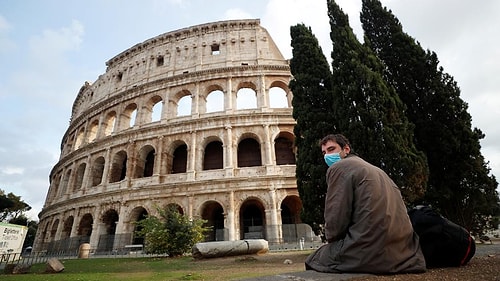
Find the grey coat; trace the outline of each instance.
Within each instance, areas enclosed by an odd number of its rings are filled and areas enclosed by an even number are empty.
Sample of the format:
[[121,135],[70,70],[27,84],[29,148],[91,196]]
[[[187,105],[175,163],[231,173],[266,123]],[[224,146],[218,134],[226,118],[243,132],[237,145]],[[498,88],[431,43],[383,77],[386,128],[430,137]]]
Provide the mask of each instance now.
[[399,190],[395,184],[386,173],[357,156],[351,154],[331,166],[327,172],[327,178],[328,188],[325,201],[325,236],[329,243],[322,246],[306,259],[306,269],[311,269],[322,272],[360,272],[377,274],[411,272],[424,272],[426,268],[424,257],[420,248],[418,237],[414,232]]

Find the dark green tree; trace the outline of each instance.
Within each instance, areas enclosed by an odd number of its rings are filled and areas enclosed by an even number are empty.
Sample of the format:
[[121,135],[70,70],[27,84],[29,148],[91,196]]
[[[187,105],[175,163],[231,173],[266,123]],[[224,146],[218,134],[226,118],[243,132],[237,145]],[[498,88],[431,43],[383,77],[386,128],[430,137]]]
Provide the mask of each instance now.
[[320,226],[323,222],[326,187],[325,175],[327,167],[323,160],[318,141],[325,135],[337,132],[332,117],[332,94],[332,78],[328,62],[318,42],[311,29],[302,24],[291,27],[291,43],[293,56],[290,62],[290,67],[293,78],[289,83],[289,87],[294,95],[293,102],[293,116],[296,121],[294,129],[295,139],[295,145],[297,149],[296,174],[297,180],[297,186],[303,205],[301,216],[302,221],[310,225],[316,233],[320,233]]
[[338,132],[347,136],[356,152],[367,161],[383,169],[394,181],[400,188],[404,199],[408,202],[413,202],[423,196],[428,175],[427,161],[423,152],[419,151],[413,142],[413,125],[408,120],[404,112],[406,109],[393,87],[385,81],[383,76],[384,66],[371,49],[360,43],[350,27],[348,17],[333,0],[328,0],[328,13],[331,29],[330,35],[332,42],[333,103],[330,112],[334,113],[328,119],[335,123]]
[[414,143],[426,154],[430,173],[424,203],[430,204],[436,208],[445,216],[479,235],[488,226],[490,216],[499,215],[499,200],[497,190],[498,184],[494,176],[489,175],[490,170],[480,151],[480,140],[485,136],[480,130],[471,126],[471,117],[467,110],[468,106],[460,97],[460,90],[452,76],[444,72],[435,53],[424,49],[411,37],[405,33],[399,20],[377,0],[363,0],[361,19],[365,35],[365,42],[384,63],[386,80],[394,87],[407,108],[406,114],[415,127]]
[[145,238],[145,248],[146,252],[154,254],[166,254],[171,257],[178,256],[189,252],[196,243],[203,241],[204,237],[204,232],[208,229],[202,226],[206,221],[199,219],[192,219],[182,214],[174,206],[167,206],[164,208],[157,208],[160,217],[150,216],[138,222],[140,230],[137,234]]
[[17,196],[11,192],[6,194],[4,190],[0,189],[0,221],[8,221],[16,218],[23,215],[27,211],[31,210],[31,206],[30,206],[22,200],[20,196]]

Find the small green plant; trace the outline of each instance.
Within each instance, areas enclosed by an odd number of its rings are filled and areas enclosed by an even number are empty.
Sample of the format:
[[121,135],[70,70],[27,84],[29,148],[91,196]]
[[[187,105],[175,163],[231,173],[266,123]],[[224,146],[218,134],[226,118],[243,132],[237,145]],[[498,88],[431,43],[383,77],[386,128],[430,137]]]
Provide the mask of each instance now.
[[203,241],[205,232],[210,229],[203,226],[206,221],[201,219],[191,218],[182,214],[174,206],[167,206],[163,208],[157,207],[159,217],[153,216],[149,216],[145,219],[137,223],[141,230],[137,233],[145,239],[145,252],[153,254],[166,254],[173,257],[182,255],[189,252],[196,243]]

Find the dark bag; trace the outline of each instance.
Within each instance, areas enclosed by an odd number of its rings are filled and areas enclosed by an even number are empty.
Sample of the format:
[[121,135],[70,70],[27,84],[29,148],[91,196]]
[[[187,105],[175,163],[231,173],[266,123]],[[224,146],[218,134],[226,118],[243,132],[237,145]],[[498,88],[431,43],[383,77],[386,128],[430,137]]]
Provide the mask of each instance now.
[[467,230],[460,226],[450,221],[442,216],[434,210],[427,206],[418,206],[408,212],[414,231],[418,234],[422,251],[428,268],[447,267],[456,267],[466,265],[475,254],[475,242]]

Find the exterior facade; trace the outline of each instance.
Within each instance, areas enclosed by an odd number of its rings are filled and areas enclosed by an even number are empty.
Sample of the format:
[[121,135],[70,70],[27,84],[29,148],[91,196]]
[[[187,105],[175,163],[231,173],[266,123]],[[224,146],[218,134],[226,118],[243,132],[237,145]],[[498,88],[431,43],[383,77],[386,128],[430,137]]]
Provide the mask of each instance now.
[[74,101],[69,127],[62,139],[60,159],[50,173],[50,185],[43,209],[39,215],[40,221],[33,251],[73,251],[82,243],[88,243],[97,251],[109,251],[143,243],[135,234],[137,221],[157,213],[157,207],[173,204],[182,214],[207,220],[213,231],[206,236],[207,241],[265,238],[270,244],[287,242],[298,237],[312,237],[309,227],[300,223],[299,214],[302,206],[296,186],[293,127],[295,123],[291,107],[292,94],[287,86],[291,76],[288,63],[258,19],[215,22],[194,26],[160,35],[133,46],[108,61],[106,71],[93,83],[85,82]]

